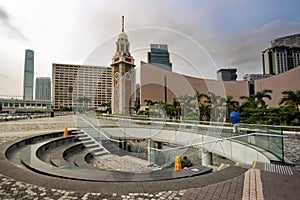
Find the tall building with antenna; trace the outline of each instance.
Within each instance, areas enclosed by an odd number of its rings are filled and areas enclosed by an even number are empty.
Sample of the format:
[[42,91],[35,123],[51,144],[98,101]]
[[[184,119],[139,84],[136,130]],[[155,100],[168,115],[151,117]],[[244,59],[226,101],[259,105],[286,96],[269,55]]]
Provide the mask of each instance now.
[[111,105],[112,109],[112,113],[127,114],[131,113],[131,108],[134,104],[135,98],[135,69],[134,60],[130,53],[130,44],[127,35],[124,30],[124,16],[122,16],[122,25],[121,32],[118,36],[116,44],[116,50],[115,54],[112,59],[112,65],[111,63],[112,71],[112,103]]

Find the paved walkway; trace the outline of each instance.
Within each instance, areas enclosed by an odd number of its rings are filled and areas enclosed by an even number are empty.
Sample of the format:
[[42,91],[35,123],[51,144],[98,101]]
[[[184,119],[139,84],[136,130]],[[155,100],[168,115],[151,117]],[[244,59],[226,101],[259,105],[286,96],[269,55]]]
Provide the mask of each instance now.
[[264,200],[287,200],[285,199],[295,200],[300,199],[300,177],[299,173],[296,169],[292,167],[293,175],[289,175],[273,172],[268,172],[263,170],[257,169],[250,169],[242,175],[239,176],[230,180],[207,186],[198,188],[190,189],[186,191],[182,198],[187,200],[208,199],[230,199],[234,200],[238,199],[247,200],[251,200],[255,199],[260,200],[266,199]]
[[[111,190],[116,192],[105,193],[107,192],[83,192],[80,188],[76,188],[76,181],[74,181],[74,189],[70,190],[60,189],[53,189],[50,187],[43,187],[15,180],[0,174],[0,199],[75,199],[141,199],[154,199],[187,199],[191,200],[196,199],[267,199],[300,199],[300,175],[296,168],[291,168],[292,173],[285,173],[273,171],[269,171],[261,167],[258,169],[250,169],[243,174],[231,179],[210,184],[206,182],[205,186],[181,190],[169,190],[158,192],[147,192],[139,193],[135,192],[129,193],[122,193],[122,187],[111,184]],[[3,124],[0,122],[0,145],[7,141],[33,134],[38,134],[39,131],[29,130],[29,122],[24,123],[24,127],[19,121],[16,126],[8,126],[9,123],[13,124],[13,122],[6,123],[5,127],[11,127],[10,131],[1,129]],[[64,128],[63,121],[67,121],[71,126],[73,122],[69,119],[61,118],[57,117],[56,119],[48,119],[50,123],[45,127],[41,124],[37,125],[39,122],[32,120],[31,122],[38,122],[34,126],[36,130],[47,130],[48,128],[59,129]],[[59,187],[63,189],[63,181]]]

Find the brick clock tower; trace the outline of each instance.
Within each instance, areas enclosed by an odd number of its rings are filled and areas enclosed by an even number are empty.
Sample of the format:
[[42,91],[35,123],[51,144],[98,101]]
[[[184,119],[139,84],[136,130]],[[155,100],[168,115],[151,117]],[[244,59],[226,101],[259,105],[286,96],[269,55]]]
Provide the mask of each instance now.
[[124,31],[124,16],[122,16],[122,30],[118,37],[116,44],[116,52],[113,57],[111,66],[112,68],[112,102],[111,100],[112,113],[127,114],[131,113],[130,109],[134,105],[135,95],[135,69],[134,60],[129,51],[130,44],[128,40],[128,37]]

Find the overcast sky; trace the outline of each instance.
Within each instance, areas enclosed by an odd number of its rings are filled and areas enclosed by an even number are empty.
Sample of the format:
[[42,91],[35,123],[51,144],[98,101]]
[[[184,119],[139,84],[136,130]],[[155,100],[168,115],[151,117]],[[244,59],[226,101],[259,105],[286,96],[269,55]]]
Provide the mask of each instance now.
[[172,0],[107,0],[89,0],[85,1],[73,0],[52,0],[48,1],[26,0],[5,0],[0,2],[0,96],[7,95],[21,96],[23,84],[25,49],[33,49],[35,54],[35,77],[52,76],[52,63],[85,64],[108,66],[115,51],[115,40],[121,29],[121,16],[125,15],[125,30],[128,35],[137,69],[141,60],[147,61],[146,56],[150,43],[164,43],[168,44],[174,71],[198,77],[216,79],[216,70],[227,67],[238,68],[238,80],[248,73],[262,73],[261,52],[270,46],[270,41],[278,37],[300,33],[300,0],[196,0],[192,1]]

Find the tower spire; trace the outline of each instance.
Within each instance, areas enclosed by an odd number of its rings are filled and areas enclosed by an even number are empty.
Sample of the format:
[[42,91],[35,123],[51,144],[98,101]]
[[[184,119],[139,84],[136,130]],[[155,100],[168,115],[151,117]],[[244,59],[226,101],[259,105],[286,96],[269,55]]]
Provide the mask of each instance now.
[[122,16],[122,32],[124,32],[124,16]]

